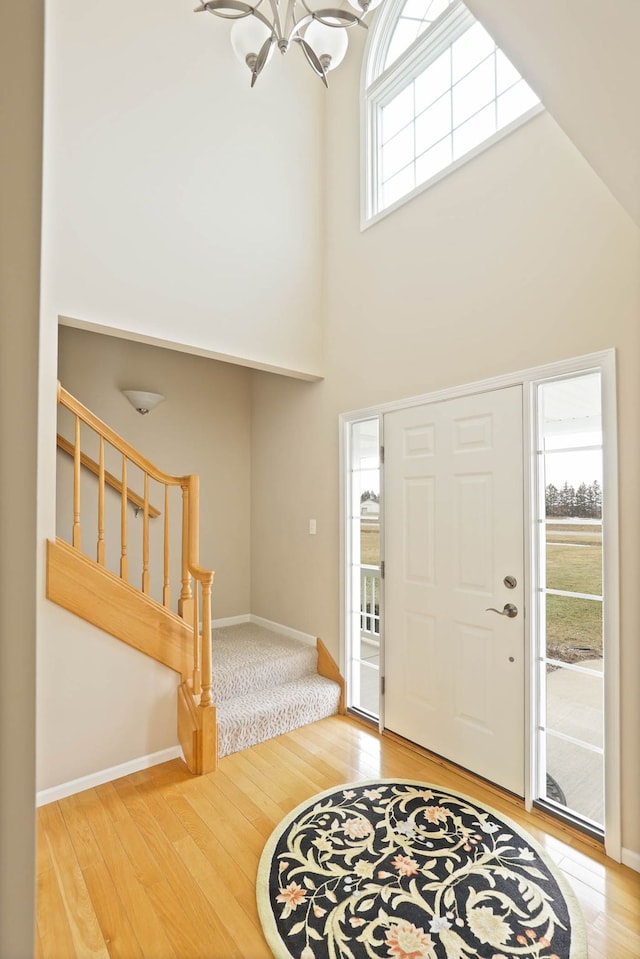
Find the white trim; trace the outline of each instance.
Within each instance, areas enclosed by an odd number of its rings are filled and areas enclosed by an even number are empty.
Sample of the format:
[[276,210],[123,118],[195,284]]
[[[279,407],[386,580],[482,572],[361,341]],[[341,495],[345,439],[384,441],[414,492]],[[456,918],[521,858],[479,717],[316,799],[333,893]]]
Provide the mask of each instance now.
[[183,758],[181,747],[177,745],[126,762],[50,788],[40,791],[36,795],[36,807],[56,801],[86,790],[168,761]]
[[251,614],[248,613],[239,615],[214,619],[212,621],[212,628],[220,628],[247,623],[251,622]]
[[640,873],[640,853],[628,849],[622,848],[621,853],[621,862],[626,866]]
[[616,395],[616,357],[614,351],[609,351],[601,361],[603,450],[603,574],[604,615],[603,619],[604,651],[605,801],[605,852],[613,859],[620,862],[622,841],[621,836],[621,801],[620,622],[618,467]]
[[553,361],[547,364],[506,374],[500,374],[484,379],[452,387],[447,387],[428,393],[416,395],[402,399],[339,414],[340,420],[345,423],[375,417],[382,414],[406,409],[411,407],[469,395],[522,384],[575,372],[611,362],[615,354],[615,350],[611,349],[588,354],[571,359]]
[[[608,856],[619,862],[621,858],[620,682],[617,437],[615,371],[615,349],[608,349],[470,383],[339,414],[340,433],[346,435],[351,423],[416,406],[522,384],[531,388],[535,382],[578,373],[599,367],[602,374],[602,409],[605,444],[603,450],[603,488],[606,484],[606,521],[603,539],[603,565],[607,572],[604,627],[606,637],[604,691],[605,703],[605,848]],[[531,714],[536,701],[535,692],[536,673],[533,646],[532,622],[526,640],[528,650],[530,687],[527,694],[529,707],[525,720],[528,748],[525,752],[525,804],[529,809],[535,790],[535,773],[531,745],[537,718]],[[529,584],[528,607],[530,615],[535,608],[533,591],[535,566],[534,541],[530,527],[531,514],[530,507],[525,532],[525,567]],[[523,450],[531,450],[535,413],[529,401],[528,415],[524,417]],[[345,482],[341,479],[341,536],[344,536],[346,517]],[[341,611],[341,637],[346,637],[346,596],[343,596]],[[533,473],[525,470],[530,492],[535,490]],[[384,522],[384,504],[382,495],[381,530]],[[342,554],[343,572],[347,567],[344,550]],[[343,459],[342,473],[346,467]]]
[[266,619],[255,615],[251,614],[248,621],[254,624],[281,634],[289,638],[296,639],[310,645],[316,646],[317,636],[303,632]]

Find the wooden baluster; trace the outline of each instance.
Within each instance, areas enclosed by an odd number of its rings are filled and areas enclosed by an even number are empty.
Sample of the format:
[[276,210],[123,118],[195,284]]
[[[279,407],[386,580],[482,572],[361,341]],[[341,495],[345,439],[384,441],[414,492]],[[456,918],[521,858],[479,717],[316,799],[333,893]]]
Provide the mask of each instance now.
[[121,501],[121,548],[120,571],[120,576],[124,581],[128,581],[127,531],[127,505],[128,501],[127,494],[127,457],[123,453],[122,460],[122,478]]
[[194,644],[193,653],[194,662],[193,673],[193,692],[195,696],[200,695],[201,691],[201,648],[199,630],[199,596],[198,581],[194,580],[194,586],[193,609],[193,640]]
[[169,486],[165,483],[164,512],[164,575],[163,598],[163,604],[166,608],[170,606],[170,580],[169,557]]
[[105,566],[105,541],[104,537],[105,529],[105,518],[104,514],[105,506],[105,468],[104,457],[105,453],[104,442],[104,438],[100,435],[99,446],[99,472],[98,495],[98,530],[97,553],[97,562],[101,565]]
[[213,574],[208,574],[206,579],[202,583],[202,656],[201,677],[202,689],[200,701],[200,706],[205,707],[212,705],[212,645],[211,622],[211,598]]
[[150,582],[149,575],[149,475],[145,471],[144,478],[144,495],[143,518],[143,561],[142,584],[142,591],[147,594],[149,593]]
[[80,502],[80,470],[81,462],[80,439],[80,418],[76,414],[75,420],[74,455],[74,477],[73,500],[73,517],[72,544],[74,548],[81,549]]
[[186,483],[181,485],[182,491],[182,546],[181,569],[181,594],[179,600],[179,613],[187,622],[192,619],[193,597],[191,586],[191,579],[188,568],[189,564],[189,487]]

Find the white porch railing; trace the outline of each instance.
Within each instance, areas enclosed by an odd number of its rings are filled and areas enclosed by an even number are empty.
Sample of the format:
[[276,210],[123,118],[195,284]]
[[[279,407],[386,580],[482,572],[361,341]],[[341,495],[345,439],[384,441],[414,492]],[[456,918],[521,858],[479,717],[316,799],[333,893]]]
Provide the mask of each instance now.
[[362,565],[360,569],[360,626],[361,638],[379,643],[380,633],[380,589],[381,579],[379,566]]

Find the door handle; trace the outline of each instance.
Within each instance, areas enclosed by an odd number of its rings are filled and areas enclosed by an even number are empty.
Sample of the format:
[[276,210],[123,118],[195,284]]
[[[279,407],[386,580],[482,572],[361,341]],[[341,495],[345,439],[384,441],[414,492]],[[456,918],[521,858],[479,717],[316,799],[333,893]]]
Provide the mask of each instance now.
[[507,603],[501,611],[497,609],[492,607],[485,610],[486,611],[491,611],[495,612],[499,615],[508,616],[506,617],[513,618],[518,615],[518,610],[517,606],[511,603]]

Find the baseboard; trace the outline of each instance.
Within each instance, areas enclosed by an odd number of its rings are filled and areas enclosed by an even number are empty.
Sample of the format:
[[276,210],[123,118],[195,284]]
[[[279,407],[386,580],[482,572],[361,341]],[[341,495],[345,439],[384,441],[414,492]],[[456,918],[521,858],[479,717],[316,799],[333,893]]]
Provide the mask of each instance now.
[[296,639],[311,645],[315,647],[317,637],[266,619],[255,615],[251,614],[249,620],[253,624],[258,625],[279,633],[290,638]]
[[36,806],[41,806],[61,799],[153,766],[165,762],[178,758],[182,759],[182,751],[179,744],[126,762],[36,793]]
[[239,615],[214,619],[212,621],[212,628],[219,628],[252,622],[251,615],[248,613]]
[[621,851],[621,862],[625,865],[638,872],[640,872],[640,853],[623,848]]

